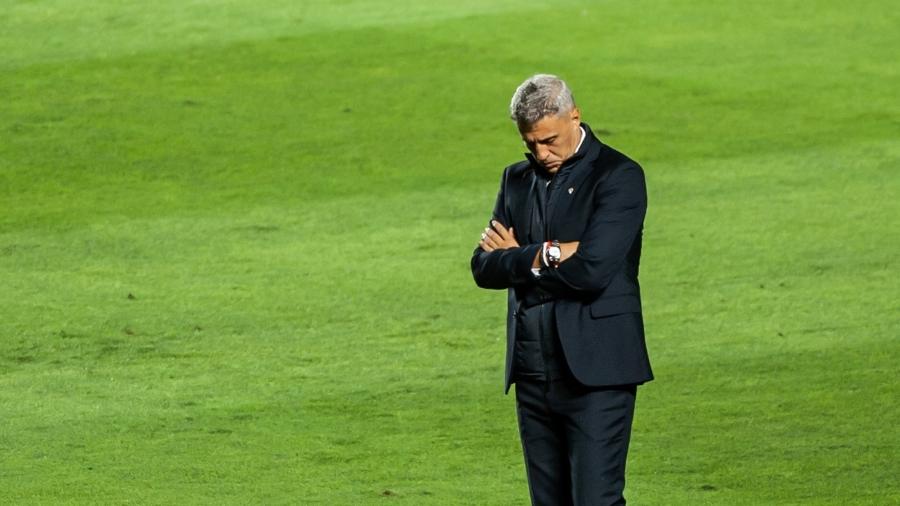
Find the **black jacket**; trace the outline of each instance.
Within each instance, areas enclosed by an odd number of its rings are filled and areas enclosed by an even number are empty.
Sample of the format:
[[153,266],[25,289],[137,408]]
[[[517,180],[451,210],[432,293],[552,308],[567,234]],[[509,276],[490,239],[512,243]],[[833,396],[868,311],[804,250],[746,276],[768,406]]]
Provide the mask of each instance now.
[[[555,299],[557,328],[566,361],[574,377],[586,386],[601,386],[643,383],[653,378],[645,343],[638,278],[642,230],[647,202],[643,170],[637,163],[598,140],[585,123],[586,138],[579,151],[564,163],[550,185],[545,218],[545,236],[563,242],[580,241],[577,252],[556,269],[542,269],[541,277],[535,278],[531,271],[532,261],[541,244],[524,244],[520,247],[489,252],[476,247],[471,260],[471,267],[476,284],[482,288],[509,289],[507,329],[506,387],[509,388],[512,356],[515,342],[515,313],[520,305]],[[530,237],[530,227],[539,168],[529,154],[527,160],[507,167],[504,171],[492,218],[515,230],[516,239]]]

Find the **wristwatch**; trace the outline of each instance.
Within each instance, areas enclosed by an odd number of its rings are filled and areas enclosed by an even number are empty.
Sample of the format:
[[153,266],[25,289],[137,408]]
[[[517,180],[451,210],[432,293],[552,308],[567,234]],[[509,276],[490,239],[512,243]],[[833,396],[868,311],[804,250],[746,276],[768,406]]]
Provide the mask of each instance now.
[[558,267],[561,261],[561,253],[560,244],[558,240],[544,242],[542,260],[546,267]]
[[548,263],[552,266],[557,268],[561,261],[561,251],[560,244],[558,240],[553,240],[548,250]]

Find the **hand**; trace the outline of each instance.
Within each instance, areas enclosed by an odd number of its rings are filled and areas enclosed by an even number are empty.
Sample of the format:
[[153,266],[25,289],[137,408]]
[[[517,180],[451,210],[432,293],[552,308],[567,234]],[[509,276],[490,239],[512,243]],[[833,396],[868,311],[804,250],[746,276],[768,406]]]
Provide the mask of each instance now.
[[560,263],[564,262],[573,255],[577,250],[579,243],[579,241],[560,243],[561,257]]
[[497,250],[519,247],[519,244],[515,238],[513,228],[506,229],[499,221],[491,220],[491,227],[485,229],[481,236],[482,238],[479,242],[479,246],[486,252]]

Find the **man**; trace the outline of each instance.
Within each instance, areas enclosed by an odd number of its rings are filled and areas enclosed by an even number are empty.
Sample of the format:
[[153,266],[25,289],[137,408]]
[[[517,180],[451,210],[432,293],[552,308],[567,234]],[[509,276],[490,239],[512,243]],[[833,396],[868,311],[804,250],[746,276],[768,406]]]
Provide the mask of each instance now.
[[534,75],[519,86],[512,98],[510,112],[528,149],[526,160],[507,167],[504,171],[492,218],[471,258],[471,268],[478,287],[508,290],[506,390],[515,382],[517,412],[531,498],[533,505],[601,505],[624,504],[625,467],[637,386],[653,378],[644,339],[638,273],[643,222],[646,209],[646,189],[641,166],[598,140],[584,122],[566,83],[553,75]]

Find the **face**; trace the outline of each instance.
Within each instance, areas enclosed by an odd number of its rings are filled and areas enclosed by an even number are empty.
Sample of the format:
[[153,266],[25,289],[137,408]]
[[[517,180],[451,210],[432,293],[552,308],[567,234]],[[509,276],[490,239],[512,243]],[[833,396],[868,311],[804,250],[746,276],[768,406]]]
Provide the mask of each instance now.
[[531,153],[542,167],[552,174],[556,173],[564,161],[573,155],[581,137],[580,127],[580,111],[576,108],[569,112],[558,116],[552,115],[543,117],[537,122],[531,125],[520,125],[519,130],[525,144]]

